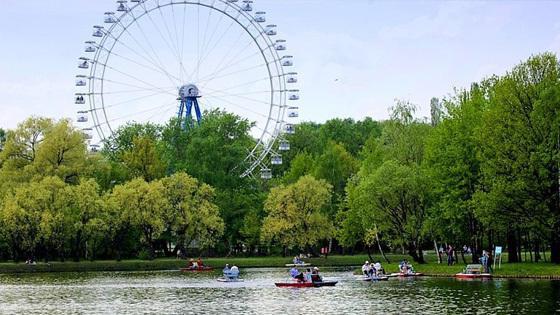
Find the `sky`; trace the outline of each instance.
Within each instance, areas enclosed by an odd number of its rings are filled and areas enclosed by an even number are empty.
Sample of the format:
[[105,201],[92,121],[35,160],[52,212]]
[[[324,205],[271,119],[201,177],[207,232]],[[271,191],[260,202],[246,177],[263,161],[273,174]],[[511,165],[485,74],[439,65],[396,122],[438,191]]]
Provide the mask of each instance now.
[[[254,0],[255,9],[266,11],[268,21],[278,25],[278,38],[287,39],[289,55],[294,55],[295,69],[299,74],[300,106],[300,120],[321,122],[337,117],[384,119],[388,117],[388,109],[398,99],[407,100],[419,106],[418,116],[429,116],[429,100],[433,97],[449,97],[456,88],[468,88],[470,84],[493,74],[503,74],[517,64],[534,54],[549,51],[560,54],[560,1],[384,1],[362,0]],[[92,25],[102,24],[103,12],[115,10],[115,1],[105,0],[0,0],[0,128],[13,128],[28,116],[69,117],[75,120],[77,108],[74,103],[75,79],[78,57],[83,56],[84,41],[91,39]]]

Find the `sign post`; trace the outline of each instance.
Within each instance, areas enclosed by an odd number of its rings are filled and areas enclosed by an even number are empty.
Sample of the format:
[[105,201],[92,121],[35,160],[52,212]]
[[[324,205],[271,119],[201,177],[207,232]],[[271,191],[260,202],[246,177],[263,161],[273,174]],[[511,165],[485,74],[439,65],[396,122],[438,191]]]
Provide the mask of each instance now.
[[494,266],[494,270],[496,266],[496,260],[500,259],[499,260],[499,268],[501,268],[502,252],[502,246],[496,246],[495,248],[494,263],[493,261]]

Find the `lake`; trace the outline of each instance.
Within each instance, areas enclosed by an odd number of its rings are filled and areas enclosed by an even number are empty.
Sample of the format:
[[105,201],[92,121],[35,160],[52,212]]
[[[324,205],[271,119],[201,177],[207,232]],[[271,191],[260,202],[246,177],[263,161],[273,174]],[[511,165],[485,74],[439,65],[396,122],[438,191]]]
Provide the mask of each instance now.
[[233,283],[222,283],[217,281],[218,273],[187,274],[176,271],[152,272],[112,272],[0,275],[0,313],[45,314],[79,313],[84,314],[130,314],[147,313],[170,314],[232,313],[240,314],[334,314],[415,313],[435,314],[452,313],[478,313],[483,314],[506,313],[526,313],[541,314],[560,313],[560,281],[536,280],[515,280],[463,281],[447,278],[390,279],[384,282],[360,282],[350,271],[323,270],[322,274],[326,278],[340,281],[335,287],[292,289],[275,287],[274,282],[285,280],[287,273],[285,269],[242,269],[243,282]]

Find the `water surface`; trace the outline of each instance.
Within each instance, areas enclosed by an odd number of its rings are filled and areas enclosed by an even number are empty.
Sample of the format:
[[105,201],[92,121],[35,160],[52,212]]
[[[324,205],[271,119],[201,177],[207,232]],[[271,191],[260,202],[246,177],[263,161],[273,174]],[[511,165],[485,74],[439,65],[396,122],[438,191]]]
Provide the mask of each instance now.
[[323,271],[324,278],[340,280],[336,287],[294,289],[290,288],[276,288],[273,283],[287,279],[285,269],[268,269],[260,268],[241,270],[245,282],[233,283],[223,283],[216,281],[218,273],[181,273],[177,271],[157,272],[112,272],[0,275],[0,313],[5,314],[65,314],[69,313],[90,314],[130,314],[147,313],[170,314],[232,313],[240,314],[345,314],[414,313],[436,314],[451,313],[490,314],[498,313],[535,314],[560,313],[560,281],[525,280],[462,281],[446,278],[392,279],[388,281],[371,283],[358,280],[351,272],[337,271]]

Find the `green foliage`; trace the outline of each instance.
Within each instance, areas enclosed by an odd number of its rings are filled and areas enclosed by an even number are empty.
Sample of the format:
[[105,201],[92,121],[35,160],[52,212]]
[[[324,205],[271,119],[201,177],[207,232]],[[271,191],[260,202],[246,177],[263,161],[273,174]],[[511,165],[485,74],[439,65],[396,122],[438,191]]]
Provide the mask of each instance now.
[[318,241],[327,239],[331,237],[333,233],[333,224],[329,219],[325,212],[328,208],[330,201],[332,188],[325,180],[318,180],[310,176],[304,176],[295,183],[287,186],[282,185],[271,190],[265,203],[265,209],[268,215],[264,220],[262,228],[262,239],[265,241],[273,241],[290,248],[294,247],[302,249],[317,245]]

